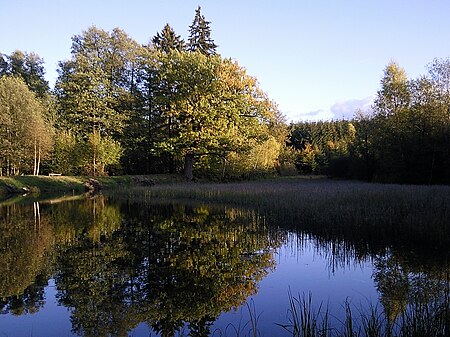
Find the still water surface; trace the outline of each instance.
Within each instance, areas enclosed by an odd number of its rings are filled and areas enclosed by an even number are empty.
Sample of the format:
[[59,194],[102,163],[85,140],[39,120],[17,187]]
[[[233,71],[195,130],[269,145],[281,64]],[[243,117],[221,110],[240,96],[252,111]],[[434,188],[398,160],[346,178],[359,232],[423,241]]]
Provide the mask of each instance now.
[[[394,319],[418,294],[424,298],[441,290],[443,285],[448,287],[448,266],[436,261],[423,260],[412,252],[402,252],[386,247],[373,251],[347,244],[344,239],[331,241],[281,228],[254,211],[225,207],[176,204],[150,204],[98,196],[92,199],[82,197],[65,200],[30,201],[25,203],[3,202],[0,207],[0,336],[175,336],[251,336],[255,325],[259,336],[290,336],[280,325],[290,324],[289,293],[296,299],[311,295],[316,308],[321,304],[328,309],[335,325],[344,320],[344,305],[346,301],[359,310],[372,306],[378,306]],[[442,275],[447,269],[447,279]]]

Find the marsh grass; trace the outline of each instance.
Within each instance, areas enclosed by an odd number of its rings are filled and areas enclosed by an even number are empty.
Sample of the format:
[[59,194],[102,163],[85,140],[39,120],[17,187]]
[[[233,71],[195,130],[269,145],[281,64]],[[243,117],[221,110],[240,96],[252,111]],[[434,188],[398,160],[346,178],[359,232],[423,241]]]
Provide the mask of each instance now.
[[[450,186],[422,186],[371,184],[357,182],[299,179],[282,180],[221,184],[189,183],[123,191],[129,199],[139,202],[149,203],[165,201],[195,202],[230,205],[254,210],[265,218],[268,224],[296,233],[300,239],[313,240],[318,246],[325,245],[333,256],[332,263],[344,263],[357,257],[364,259],[385,254],[397,250],[410,253],[413,260],[418,256],[431,257],[431,261],[442,260],[447,266],[450,250]],[[350,337],[407,337],[430,336],[443,337],[450,336],[449,294],[447,293],[426,302],[409,303],[407,307],[394,321],[386,315],[381,305],[366,304],[356,307],[347,302],[341,308],[342,318],[337,319],[326,305],[313,303],[311,295],[294,297],[290,293],[287,322],[278,325],[291,336]]]
[[448,337],[450,332],[449,301],[448,297],[444,300],[437,298],[427,303],[415,303],[411,305],[393,322],[387,317],[382,309],[378,306],[369,305],[364,307],[357,308],[348,301],[343,305],[345,316],[339,325],[331,327],[330,320],[333,316],[328,306],[324,307],[321,302],[316,308],[313,303],[311,294],[294,297],[289,291],[289,300],[290,306],[287,312],[288,316],[288,323],[277,324],[289,333],[289,336],[298,337],[428,337]]
[[267,181],[222,184],[200,183],[183,183],[175,185],[159,185],[146,189],[138,189],[123,191],[129,198],[142,199],[149,201],[158,199],[218,203],[252,208],[265,215],[270,222],[287,229],[318,235],[326,239],[337,239],[345,237],[346,241],[350,241],[362,245],[369,244],[373,246],[399,245],[428,251],[431,246],[435,252],[449,251],[450,243],[450,186],[423,186],[372,184],[349,181],[336,181],[325,179],[306,179],[298,178]]
[[399,336],[429,336],[446,337],[450,336],[450,299],[448,293],[447,293],[444,299],[435,299],[429,303],[416,302],[412,306],[405,314],[401,316],[399,326],[400,333]]
[[327,306],[324,310],[323,307],[323,303],[319,304],[318,309],[313,306],[311,293],[310,292],[307,298],[305,295],[297,298],[293,296],[289,289],[289,299],[288,320],[288,324],[276,324],[285,330],[291,335],[297,337],[311,337],[316,336],[324,337],[329,336],[330,329],[329,324],[329,311]]
[[[198,183],[187,183],[121,191],[129,201],[151,203],[164,201],[195,202],[236,206],[241,208],[254,210],[266,220],[268,224],[297,233],[297,237],[312,240],[318,245],[325,245],[332,256],[333,263],[343,263],[356,257],[371,258],[398,250],[409,253],[412,259],[431,257],[431,261],[442,260],[447,266],[450,250],[450,186],[423,186],[370,184],[350,181],[336,181],[324,179],[312,180],[302,178],[222,184]],[[405,311],[393,320],[387,316],[380,304],[356,307],[347,302],[342,307],[343,318],[337,319],[324,304],[314,305],[311,296],[295,297],[290,294],[287,322],[278,325],[291,336],[350,337],[363,337],[450,336],[449,294],[445,294],[425,302],[409,303]]]
[[[334,314],[328,304],[321,303],[314,303],[312,293],[295,296],[288,290],[289,304],[286,323],[275,323],[280,329],[280,336],[305,337],[446,337],[450,336],[449,296],[447,292],[443,298],[438,296],[428,302],[417,302],[409,305],[403,313],[393,321],[388,318],[380,305],[373,305],[369,303],[354,305],[347,299],[341,306],[342,316],[338,318]],[[247,311],[248,317],[245,321],[241,320],[236,324],[228,324],[225,329],[216,329],[211,333],[211,337],[255,337],[266,336],[258,328],[260,315],[252,300],[242,310]],[[192,336],[185,331],[180,331],[176,336]]]

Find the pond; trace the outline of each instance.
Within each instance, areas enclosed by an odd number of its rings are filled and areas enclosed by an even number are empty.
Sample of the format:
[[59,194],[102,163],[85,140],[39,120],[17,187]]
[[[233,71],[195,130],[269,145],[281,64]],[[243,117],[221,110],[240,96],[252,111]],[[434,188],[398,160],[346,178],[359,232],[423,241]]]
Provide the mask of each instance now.
[[303,309],[321,325],[328,321],[330,334],[348,328],[349,312],[353,314],[355,330],[363,331],[372,317],[381,320],[377,323],[381,329],[391,328],[400,333],[409,320],[436,321],[434,329],[448,334],[449,264],[448,255],[423,254],[399,247],[385,246],[368,247],[366,243],[347,242],[345,237],[337,239],[285,228],[275,219],[251,209],[186,203],[139,202],[111,196],[76,196],[49,200],[26,200],[20,203],[4,201],[0,206],[0,336],[18,337],[85,336],[293,336]]

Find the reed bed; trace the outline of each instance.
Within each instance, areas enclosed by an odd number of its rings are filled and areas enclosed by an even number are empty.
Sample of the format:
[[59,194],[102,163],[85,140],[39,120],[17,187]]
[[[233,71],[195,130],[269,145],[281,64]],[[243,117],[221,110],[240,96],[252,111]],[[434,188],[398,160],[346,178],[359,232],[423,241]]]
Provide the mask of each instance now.
[[144,189],[135,189],[123,191],[130,198],[148,202],[160,200],[194,201],[208,203],[218,203],[253,208],[264,214],[272,224],[291,230],[296,230],[329,239],[343,238],[362,245],[369,244],[373,246],[399,245],[411,247],[415,250],[431,250],[435,252],[450,252],[450,186],[424,186],[373,184],[350,181],[337,181],[325,179],[305,179],[299,178],[266,181],[246,182],[222,184],[202,183],[184,183],[173,185],[162,185]]
[[[361,182],[298,178],[268,181],[246,182],[222,184],[202,183],[185,183],[127,190],[115,194],[117,198],[121,194],[134,202],[152,203],[157,202],[197,202],[209,204],[223,204],[256,210],[258,214],[263,215],[268,224],[301,234],[299,237],[311,238],[320,243],[344,247],[343,251],[356,255],[374,256],[398,249],[408,252],[414,252],[413,256],[430,257],[435,261],[440,259],[447,267],[450,254],[450,186],[425,186],[370,184]],[[362,305],[357,307],[348,302],[344,303],[340,311],[344,315],[338,319],[324,303],[314,304],[311,295],[295,297],[289,294],[289,308],[287,312],[287,322],[279,322],[280,334],[298,337],[413,337],[426,336],[445,337],[450,336],[450,321],[449,296],[448,292],[441,294],[431,301],[411,303],[397,318],[387,317],[381,305]],[[248,323],[253,327],[245,333],[238,328],[232,331],[238,336],[259,335],[256,313],[253,309],[254,320]],[[224,336],[229,334],[216,331],[215,335]]]

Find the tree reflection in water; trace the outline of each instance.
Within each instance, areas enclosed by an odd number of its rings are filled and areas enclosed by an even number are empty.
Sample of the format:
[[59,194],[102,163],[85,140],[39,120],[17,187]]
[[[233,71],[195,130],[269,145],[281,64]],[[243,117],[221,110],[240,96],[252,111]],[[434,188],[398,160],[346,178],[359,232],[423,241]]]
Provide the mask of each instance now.
[[0,312],[5,313],[10,312],[15,315],[37,312],[44,304],[44,289],[51,274],[50,252],[53,244],[53,228],[47,219],[40,219],[37,202],[26,206],[11,204],[0,207]]
[[213,210],[209,208],[166,205],[141,205],[130,204],[120,209],[120,217],[104,218],[102,223],[120,222],[119,226],[105,226],[118,229],[111,232],[103,231],[93,239],[93,229],[81,231],[73,243],[61,247],[58,256],[58,273],[55,279],[59,293],[59,302],[72,309],[72,326],[74,331],[85,336],[125,336],[129,330],[141,322],[146,322],[157,332],[164,336],[171,336],[187,324],[192,336],[208,336],[210,326],[221,313],[246,302],[246,298],[257,291],[258,283],[274,265],[273,251],[282,242],[251,212],[244,212],[233,209]]
[[385,253],[376,257],[374,261],[374,270],[373,277],[380,296],[380,301],[383,307],[385,315],[391,324],[395,324],[399,319],[418,319],[417,315],[423,315],[419,323],[433,325],[432,328],[439,327],[442,323],[444,328],[449,328],[450,320],[450,267],[447,260],[436,264],[437,260],[429,261],[426,265],[421,261],[417,261],[417,257],[413,254],[401,253],[387,248]]
[[[286,231],[272,228],[254,211],[173,204],[151,204],[143,202],[115,201],[99,196],[92,199],[71,200],[59,203],[49,202],[33,202],[25,205],[9,204],[0,205],[0,313],[19,315],[36,312],[45,305],[45,288],[50,278],[55,278],[58,302],[70,309],[73,333],[85,336],[125,336],[140,323],[145,322],[149,328],[163,336],[172,336],[182,330],[193,336],[209,336],[212,325],[219,315],[243,304],[249,296],[257,292],[260,280],[275,266],[273,253],[286,239]],[[311,244],[328,260],[329,272],[366,261],[373,261],[373,276],[386,316],[392,323],[415,303],[441,304],[448,309],[449,297],[449,271],[448,258],[424,260],[417,255],[397,249],[380,247],[376,250],[366,244],[359,245],[342,237],[324,238],[311,232],[306,235],[300,233],[295,236],[305,244],[299,246],[298,255]]]

